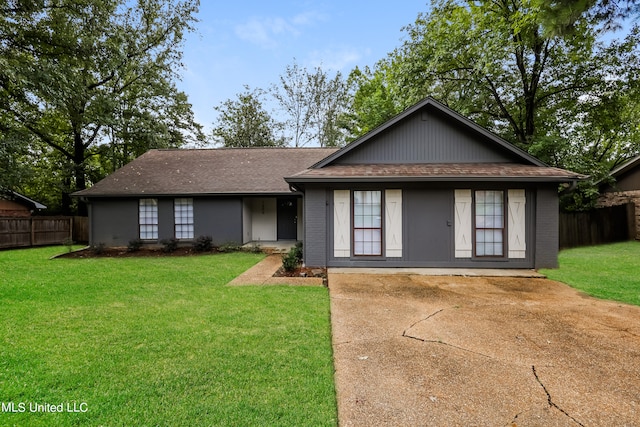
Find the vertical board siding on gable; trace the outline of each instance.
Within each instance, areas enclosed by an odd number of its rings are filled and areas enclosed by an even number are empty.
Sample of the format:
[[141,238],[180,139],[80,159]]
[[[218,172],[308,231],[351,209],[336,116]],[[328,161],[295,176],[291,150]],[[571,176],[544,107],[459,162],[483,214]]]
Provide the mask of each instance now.
[[525,190],[521,190],[508,190],[508,209],[507,213],[508,229],[508,258],[526,258],[526,201]]
[[385,221],[384,225],[385,229],[385,253],[386,257],[402,257],[403,245],[402,247],[403,238],[402,207],[403,201],[402,194],[402,190],[396,189],[387,189],[385,192]]
[[327,194],[325,189],[321,188],[308,188],[305,190],[304,213],[305,217],[304,226],[305,227],[303,253],[305,265],[309,267],[325,267],[327,264],[327,245],[326,241],[327,237]]
[[470,189],[456,189],[454,193],[454,207],[455,255],[456,258],[472,258],[472,197]]
[[333,243],[334,247],[333,256],[337,258],[344,257],[350,257],[351,252],[350,248],[351,234],[351,216],[350,211],[351,203],[350,190],[334,190],[333,195],[333,226],[334,230],[333,235],[334,236]]
[[453,125],[445,118],[436,114],[426,113],[425,121],[419,111],[403,123],[397,124],[376,136],[365,144],[353,150],[337,160],[336,164],[400,163],[462,163],[507,162],[513,160],[506,154],[493,147],[493,144],[479,144],[477,138],[461,128]]
[[616,182],[613,186],[613,188],[609,188],[607,191],[619,192],[620,191],[635,191],[640,190],[640,164],[636,164],[634,168],[620,175],[616,178]]

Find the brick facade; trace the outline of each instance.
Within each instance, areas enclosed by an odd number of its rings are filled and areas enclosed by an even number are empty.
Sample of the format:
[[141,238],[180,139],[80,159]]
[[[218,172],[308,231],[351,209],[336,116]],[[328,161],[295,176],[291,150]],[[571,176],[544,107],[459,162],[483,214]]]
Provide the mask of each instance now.
[[640,190],[635,190],[631,191],[611,192],[604,193],[598,198],[597,207],[607,207],[627,204],[632,202],[635,206],[634,224],[635,232],[635,239],[640,241]]

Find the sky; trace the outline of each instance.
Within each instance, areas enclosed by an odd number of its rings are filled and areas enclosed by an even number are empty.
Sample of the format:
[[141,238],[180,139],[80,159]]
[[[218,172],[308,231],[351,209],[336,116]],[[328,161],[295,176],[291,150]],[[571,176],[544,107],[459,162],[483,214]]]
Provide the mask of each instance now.
[[427,0],[398,0],[393,2],[376,0],[329,0],[307,1],[279,0],[201,0],[196,31],[188,35],[184,48],[182,78],[177,87],[188,94],[196,119],[209,133],[217,116],[214,107],[244,91],[244,87],[267,89],[278,82],[287,66],[295,63],[310,70],[318,66],[332,75],[339,70],[345,77],[356,67],[372,66],[401,44],[405,37],[402,27],[414,23],[419,13],[427,11]]

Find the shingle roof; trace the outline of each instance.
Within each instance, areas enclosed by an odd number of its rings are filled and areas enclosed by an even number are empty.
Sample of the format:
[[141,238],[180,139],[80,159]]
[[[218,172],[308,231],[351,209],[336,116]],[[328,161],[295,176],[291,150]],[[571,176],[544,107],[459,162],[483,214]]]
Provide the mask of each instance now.
[[331,165],[320,168],[308,169],[286,178],[288,182],[340,181],[377,180],[391,181],[395,180],[414,181],[445,181],[478,180],[488,181],[495,180],[502,180],[557,182],[569,181],[584,178],[582,175],[558,168],[541,166],[509,163],[448,163],[446,164],[368,164],[346,165]]
[[5,198],[5,196],[8,200],[12,200],[20,202],[20,203],[29,207],[32,209],[42,210],[43,209],[47,209],[47,206],[42,204],[23,195],[14,191],[6,191],[4,194],[0,193],[0,199]]
[[153,195],[237,194],[269,194],[288,193],[292,191],[282,177],[292,175],[311,166],[337,150],[330,148],[226,148],[220,149],[174,150],[151,150],[115,172],[88,189],[74,193],[74,196],[95,197]]

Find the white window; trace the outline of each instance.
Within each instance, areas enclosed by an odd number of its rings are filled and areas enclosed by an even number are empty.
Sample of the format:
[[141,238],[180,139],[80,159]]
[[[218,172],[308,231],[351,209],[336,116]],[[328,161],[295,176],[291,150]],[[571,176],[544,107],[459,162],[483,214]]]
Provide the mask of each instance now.
[[353,197],[354,211],[353,215],[354,249],[354,255],[382,255],[382,200],[381,191],[353,191]]
[[475,191],[475,255],[479,257],[491,256],[500,257],[504,256],[504,240],[505,220],[504,191]]
[[194,227],[193,204],[193,198],[177,198],[174,202],[175,233],[175,239],[194,239]]
[[157,199],[139,199],[139,229],[140,239],[145,240],[153,240],[158,239],[158,210]]

